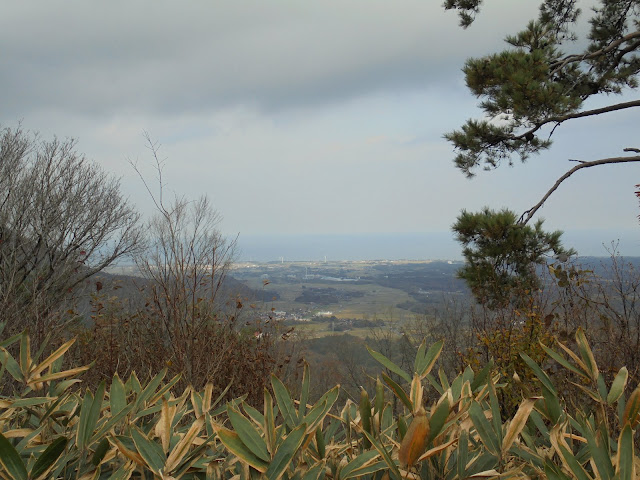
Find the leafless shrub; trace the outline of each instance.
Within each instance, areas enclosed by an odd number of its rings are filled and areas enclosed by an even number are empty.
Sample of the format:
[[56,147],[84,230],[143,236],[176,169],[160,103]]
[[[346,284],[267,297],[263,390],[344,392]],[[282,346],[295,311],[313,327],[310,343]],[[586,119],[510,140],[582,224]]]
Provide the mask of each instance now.
[[141,245],[141,231],[138,214],[121,194],[118,180],[104,172],[75,150],[75,140],[54,140],[44,141],[18,127],[0,129],[0,320],[7,322],[7,333],[14,333],[27,327],[31,329],[32,342],[39,343],[47,332],[56,331],[65,317],[63,310],[73,304],[71,300],[77,289],[86,279],[123,257],[137,253]]

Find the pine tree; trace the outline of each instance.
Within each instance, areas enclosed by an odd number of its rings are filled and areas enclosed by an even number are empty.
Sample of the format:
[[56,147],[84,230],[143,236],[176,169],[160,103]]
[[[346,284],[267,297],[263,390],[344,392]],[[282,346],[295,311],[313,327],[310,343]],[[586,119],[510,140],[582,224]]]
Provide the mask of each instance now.
[[[463,69],[468,88],[479,99],[484,118],[480,120],[469,119],[461,129],[445,134],[456,150],[455,165],[466,175],[471,178],[479,167],[489,171],[504,163],[512,165],[514,157],[524,161],[532,155],[549,148],[558,127],[565,122],[581,117],[598,116],[640,106],[640,100],[613,102],[602,108],[584,110],[585,100],[595,97],[615,98],[623,93],[637,89],[640,69],[640,0],[601,0],[592,8],[586,49],[568,54],[564,49],[582,45],[573,29],[581,13],[577,0],[544,0],[540,6],[538,17],[530,22],[524,30],[505,39],[509,47],[501,52],[467,61]],[[580,162],[561,177],[536,205],[519,216],[507,210],[497,212],[487,209],[474,214],[463,211],[452,228],[463,246],[467,265],[460,274],[468,283],[481,303],[502,302],[517,285],[524,290],[532,286],[532,268],[547,255],[566,256],[567,252],[561,245],[560,232],[544,233],[541,220],[532,227],[527,225],[537,211],[564,180],[580,169],[607,164],[640,161],[640,149],[627,146],[624,150],[628,155]],[[468,28],[481,10],[482,0],[446,0],[444,8],[458,11],[461,27]]]

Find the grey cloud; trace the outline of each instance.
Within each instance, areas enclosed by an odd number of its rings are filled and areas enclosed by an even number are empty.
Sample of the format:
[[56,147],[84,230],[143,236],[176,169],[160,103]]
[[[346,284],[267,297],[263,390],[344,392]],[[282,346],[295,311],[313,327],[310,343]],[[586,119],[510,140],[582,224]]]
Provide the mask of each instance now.
[[377,91],[419,88],[455,75],[466,55],[479,49],[482,27],[473,44],[464,44],[469,34],[457,29],[455,16],[442,10],[439,2],[412,0],[401,3],[371,0],[308,2],[239,2],[117,2],[101,3],[74,1],[20,2],[5,8],[0,23],[0,44],[10,47],[0,68],[0,81],[5,97],[3,113],[21,116],[35,109],[46,108],[100,114],[123,110],[171,113],[202,110],[238,104],[264,109],[275,109],[339,101]]

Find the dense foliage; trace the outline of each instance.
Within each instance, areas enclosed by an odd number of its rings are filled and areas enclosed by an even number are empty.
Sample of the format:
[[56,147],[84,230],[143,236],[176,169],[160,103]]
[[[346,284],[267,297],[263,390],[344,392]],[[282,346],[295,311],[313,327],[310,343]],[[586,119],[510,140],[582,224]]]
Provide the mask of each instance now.
[[[469,120],[459,129],[445,135],[456,151],[455,164],[465,175],[472,178],[479,167],[491,171],[505,161],[512,166],[514,157],[518,155],[523,162],[532,154],[551,147],[553,134],[562,123],[578,118],[602,115],[640,106],[640,100],[617,102],[611,100],[637,88],[640,69],[640,1],[601,0],[590,6],[589,31],[585,38],[578,38],[578,19],[582,13],[577,0],[545,0],[540,3],[539,15],[520,32],[505,38],[508,48],[503,51],[467,61],[463,69],[469,90],[479,99],[483,118]],[[498,212],[487,209],[475,214],[463,211],[453,228],[464,249],[464,256],[470,265],[460,274],[470,285],[479,301],[491,304],[507,301],[510,294],[501,295],[498,289],[504,286],[511,291],[514,283],[526,291],[536,287],[532,272],[546,254],[567,256],[570,252],[563,249],[560,243],[560,232],[543,232],[541,220],[533,228],[525,227],[546,200],[564,180],[580,169],[607,164],[640,161],[640,156],[630,155],[581,162],[561,176],[538,203],[520,216],[508,209]],[[481,10],[482,0],[446,0],[444,7],[459,12],[462,27],[469,27]],[[584,109],[586,102],[594,98],[606,100],[607,106],[593,109]],[[639,153],[637,148],[627,145],[615,147],[633,153]]]
[[[306,367],[298,399],[273,375],[260,411],[238,398],[223,405],[213,397],[210,383],[201,391],[190,388],[175,392],[176,378],[165,380],[165,371],[142,385],[134,373],[124,382],[118,375],[83,393],[73,388],[85,367],[61,370],[62,358],[74,340],[67,342],[44,360],[32,354],[28,335],[24,333],[1,342],[2,375],[8,375],[21,384],[20,392],[0,398],[0,476],[6,479],[81,478],[154,478],[165,479],[228,478],[305,479],[394,478],[475,478],[634,479],[640,462],[634,438],[640,418],[640,388],[628,392],[628,372],[623,366],[609,384],[605,380],[581,329],[576,334],[577,352],[558,342],[555,350],[542,345],[548,357],[569,372],[576,386],[589,401],[577,408],[565,402],[547,371],[523,352],[520,357],[535,379],[532,395],[521,399],[515,413],[503,419],[498,399],[503,379],[492,372],[491,363],[476,371],[469,367],[451,379],[441,370],[436,378],[432,373],[444,344],[420,345],[409,372],[374,350],[369,352],[385,369],[371,394],[363,389],[358,403],[336,404],[340,387],[333,387],[313,403],[309,398],[310,372]],[[19,358],[14,358],[5,347],[19,343]]]

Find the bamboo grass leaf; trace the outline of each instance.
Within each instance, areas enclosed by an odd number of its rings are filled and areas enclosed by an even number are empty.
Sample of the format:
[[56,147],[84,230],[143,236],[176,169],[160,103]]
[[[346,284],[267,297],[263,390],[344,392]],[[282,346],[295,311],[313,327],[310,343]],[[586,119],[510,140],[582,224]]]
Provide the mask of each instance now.
[[310,378],[309,366],[307,362],[304,362],[303,377],[301,391],[300,402],[298,412],[298,421],[301,423],[306,413],[307,404],[309,400]]
[[462,430],[458,439],[457,458],[456,465],[456,469],[459,480],[466,477],[466,467],[468,463],[469,443],[468,430]]
[[306,424],[302,423],[290,432],[284,440],[278,447],[269,466],[265,472],[265,477],[269,480],[277,480],[282,477],[282,476],[291,463],[294,456],[302,444],[305,437],[306,428]]
[[301,480],[321,480],[325,475],[325,470],[326,466],[325,462],[321,462],[310,468],[303,476]]
[[166,457],[160,446],[156,443],[150,440],[139,428],[134,425],[131,429],[131,436],[139,455],[143,458],[146,463],[147,467],[159,476],[165,464]]
[[415,372],[422,378],[429,374],[435,364],[441,353],[444,345],[444,340],[440,340],[432,345],[425,353],[424,350],[425,342],[422,343],[417,353],[414,366],[415,366]]
[[612,478],[614,474],[614,469],[611,461],[611,457],[608,450],[601,440],[599,442],[594,433],[588,425],[585,429],[584,434],[588,444],[591,459],[595,465],[595,469],[599,478],[603,480],[608,480]]
[[194,443],[195,438],[197,437],[205,422],[205,416],[203,415],[196,419],[187,432],[173,448],[167,459],[165,468],[166,472],[170,472],[174,470],[189,451],[190,446]]
[[510,423],[502,443],[502,455],[504,456],[523,429],[535,404],[539,397],[535,397],[526,399],[521,403],[516,413]]
[[395,373],[404,379],[407,383],[411,383],[412,380],[410,376],[397,365],[385,356],[373,350],[367,346],[367,349],[372,356],[377,361],[390,371]]
[[76,443],[79,450],[83,450],[89,446],[89,442],[93,434],[101,412],[105,391],[105,382],[101,381],[97,389],[95,397],[92,396],[88,390],[83,401],[81,410]]
[[[361,393],[359,406],[359,410],[361,422],[362,429],[369,433],[373,433],[372,429],[371,420],[371,406],[369,398],[367,392],[363,389],[361,389]],[[365,449],[371,448],[371,446],[366,437],[363,440],[363,445]]]
[[275,417],[273,405],[273,398],[269,392],[265,387],[264,392],[264,403],[265,433],[265,438],[269,452],[274,453],[275,449],[276,442],[275,425]]
[[547,374],[538,366],[536,362],[531,359],[528,355],[524,353],[520,353],[520,356],[531,369],[544,386],[551,392],[557,395],[557,392],[553,384]]
[[580,355],[583,361],[587,368],[587,371],[590,375],[592,381],[597,381],[599,374],[598,368],[593,354],[590,348],[582,327],[579,327],[576,333],[576,341]]
[[387,373],[382,372],[381,374],[384,381],[401,402],[412,412],[413,410],[413,405],[411,401],[403,389],[386,374]]
[[448,395],[444,395],[441,399],[438,404],[434,407],[429,420],[429,435],[427,443],[432,442],[437,436],[441,434],[446,421],[450,412],[450,407]]
[[162,408],[160,412],[160,417],[157,422],[154,430],[155,434],[161,441],[163,451],[166,455],[170,447],[171,436],[171,425],[177,409],[177,405],[169,406],[169,402],[163,398],[162,401]]
[[296,427],[297,423],[297,416],[294,405],[289,392],[285,385],[274,375],[272,375],[271,380],[273,390],[278,406],[287,425],[292,429]]
[[58,437],[50,443],[46,449],[39,455],[36,461],[32,466],[29,478],[36,480],[45,478],[51,469],[55,466],[55,462],[60,458],[66,447],[69,439],[65,437]]
[[339,478],[346,480],[352,476],[353,471],[363,467],[374,461],[378,456],[379,458],[379,453],[375,450],[370,450],[364,452],[357,456],[341,469],[340,473]]
[[19,382],[24,382],[25,378],[20,367],[20,366],[10,353],[4,348],[0,348],[0,361],[12,377]]
[[60,372],[49,373],[34,379],[32,379],[27,383],[30,385],[34,385],[38,383],[50,382],[56,380],[67,377],[71,377],[76,376],[90,369],[93,364],[85,366],[75,368]]
[[389,476],[394,480],[400,480],[404,477],[401,474],[397,464],[393,460],[383,444],[378,441],[372,436],[366,432],[363,431],[363,433],[368,439],[374,447],[380,454],[384,460],[386,464],[389,469]]
[[622,420],[622,425],[628,425],[634,429],[638,422],[638,416],[640,412],[640,385],[632,393],[627,401],[626,406]]
[[363,478],[370,478],[369,476],[372,474],[388,468],[385,461],[380,461],[369,464],[357,469],[350,472],[349,478],[354,478],[358,477]]
[[119,468],[111,475],[110,480],[129,480],[135,469],[135,463],[130,461],[123,465]]
[[483,367],[481,371],[476,374],[471,382],[471,388],[472,392],[475,392],[485,384],[493,368],[494,363],[491,359],[488,364]]
[[5,470],[11,477],[12,479],[19,480],[27,480],[28,476],[26,468],[19,454],[13,446],[7,439],[5,436],[0,433],[0,463]]
[[622,367],[617,374],[612,383],[611,387],[607,396],[607,403],[612,406],[622,395],[627,384],[628,376],[628,371],[626,367]]
[[472,422],[485,446],[492,454],[497,455],[500,451],[497,437],[485,415],[485,413],[477,402],[473,401],[470,407],[469,412]]
[[422,407],[423,389],[420,376],[416,373],[411,383],[410,392],[410,400],[414,408],[414,413]]
[[98,445],[95,450],[91,460],[91,463],[96,466],[99,466],[110,448],[110,444],[106,436]]
[[440,453],[448,448],[457,442],[458,438],[453,438],[446,442],[432,448],[427,451],[418,458],[417,463],[423,462],[425,460]]
[[167,369],[165,368],[155,376],[139,394],[135,401],[136,409],[143,408],[148,400],[153,396],[157,388],[158,388],[167,372]]
[[620,480],[631,480],[636,478],[636,466],[633,435],[633,431],[629,424],[625,425],[620,434],[618,441],[618,451],[616,457],[616,474]]
[[25,379],[29,379],[29,372],[31,368],[30,336],[26,330],[21,336],[20,349],[20,368]]
[[243,403],[242,406],[243,409],[249,418],[258,426],[264,430],[264,415],[258,411],[258,410],[246,403]]
[[124,388],[124,384],[120,378],[117,373],[113,376],[113,380],[111,382],[111,388],[109,391],[109,402],[111,410],[111,416],[117,415],[127,404],[127,397]]
[[502,427],[501,412],[495,389],[495,385],[493,381],[489,383],[489,395],[490,405],[492,417],[493,431],[496,435],[499,451],[502,451],[503,436]]
[[66,342],[54,352],[45,360],[35,367],[29,372],[30,377],[41,374],[45,369],[50,367],[53,363],[64,355],[67,351],[75,342],[76,338],[75,337],[70,340]]
[[374,412],[376,413],[383,412],[385,403],[384,392],[384,385],[378,376],[376,379],[376,391],[374,403]]
[[[548,355],[565,368],[574,373],[586,379],[589,379],[589,375],[587,374],[585,370],[576,367],[569,362],[561,355],[556,352],[550,348],[541,343],[540,344],[541,346]],[[582,362],[580,366],[584,366]]]
[[265,443],[261,435],[249,420],[237,411],[228,406],[227,409],[227,413],[234,430],[239,436],[241,440],[252,452],[255,455],[266,462],[270,461],[270,456]]
[[241,460],[262,473],[266,472],[267,468],[269,464],[255,455],[253,453],[250,449],[245,446],[236,432],[225,428],[220,425],[214,424],[214,428],[220,440],[227,449]]

